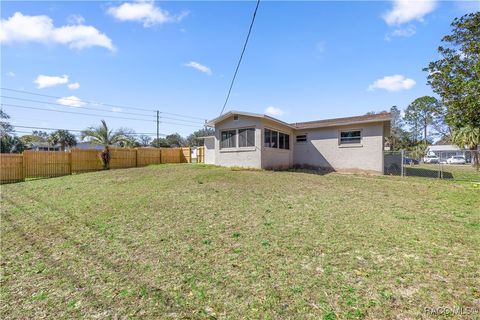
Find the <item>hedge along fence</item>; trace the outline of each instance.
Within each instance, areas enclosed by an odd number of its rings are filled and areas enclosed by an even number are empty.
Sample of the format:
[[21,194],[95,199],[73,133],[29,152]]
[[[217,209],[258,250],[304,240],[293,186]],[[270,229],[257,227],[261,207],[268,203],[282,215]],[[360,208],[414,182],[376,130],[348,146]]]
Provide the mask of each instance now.
[[[97,150],[88,150],[72,149],[71,151],[65,152],[41,151],[26,151],[22,154],[0,154],[0,183],[22,181],[27,178],[54,177],[59,176],[101,170],[103,169],[100,157],[101,151]],[[147,148],[130,149],[124,148],[111,148],[110,168],[115,169],[146,166],[151,164],[170,163],[191,163],[191,148],[159,148],[161,149]]]

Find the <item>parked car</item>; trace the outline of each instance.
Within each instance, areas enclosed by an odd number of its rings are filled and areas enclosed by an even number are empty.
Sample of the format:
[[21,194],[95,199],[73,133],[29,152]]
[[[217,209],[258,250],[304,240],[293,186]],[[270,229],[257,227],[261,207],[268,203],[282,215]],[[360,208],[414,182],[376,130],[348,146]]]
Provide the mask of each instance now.
[[440,160],[436,155],[427,155],[423,158],[423,162],[429,164],[438,164]]
[[416,159],[408,157],[404,157],[403,160],[403,164],[413,165],[418,164],[419,164],[419,161]]
[[447,159],[447,164],[466,164],[466,160],[464,156],[453,156]]

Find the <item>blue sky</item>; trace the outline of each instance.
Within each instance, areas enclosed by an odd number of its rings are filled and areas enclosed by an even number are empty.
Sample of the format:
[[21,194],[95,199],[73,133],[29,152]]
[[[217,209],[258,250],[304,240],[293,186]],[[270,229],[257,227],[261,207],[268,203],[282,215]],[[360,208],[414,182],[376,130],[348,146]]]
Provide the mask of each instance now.
[[[208,119],[218,117],[248,29],[255,2],[149,2],[69,2],[25,2],[1,1],[1,73],[2,87],[67,98],[63,100],[2,90],[4,96],[66,104],[71,107],[54,106],[37,102],[2,98],[2,103],[57,110],[153,120],[153,113],[84,102],[91,101],[173,113]],[[393,105],[404,108],[417,97],[432,94],[422,68],[438,57],[436,49],[442,36],[450,32],[452,18],[480,9],[479,2],[416,1],[398,1],[339,2],[261,2],[253,30],[227,109],[271,114],[287,122],[303,121],[364,114],[369,111],[387,110]],[[78,129],[97,124],[102,117],[58,113],[4,106],[15,125]],[[138,132],[155,132],[155,122],[105,118],[112,127],[129,127]],[[162,133],[178,132],[184,135],[194,131],[194,127],[161,123]],[[169,116],[193,122],[181,122],[196,126],[203,121]],[[149,116],[129,115],[124,112],[141,113]],[[162,118],[163,122],[180,122]]]

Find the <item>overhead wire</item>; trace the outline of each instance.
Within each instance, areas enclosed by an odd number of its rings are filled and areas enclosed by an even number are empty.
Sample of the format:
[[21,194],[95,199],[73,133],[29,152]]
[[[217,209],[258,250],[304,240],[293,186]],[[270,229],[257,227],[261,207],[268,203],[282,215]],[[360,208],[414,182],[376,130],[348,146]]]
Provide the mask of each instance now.
[[[58,128],[41,127],[35,126],[13,125],[11,125],[15,128],[31,129],[42,130],[65,130],[73,132],[81,132],[85,130],[74,129]],[[129,134],[136,135],[156,135],[156,133],[152,132],[135,132]],[[160,133],[160,135],[166,136],[166,134]],[[15,130],[15,132],[21,132],[16,130]],[[27,132],[30,133],[32,132]]]
[[137,119],[139,118],[122,117],[109,115],[95,114],[84,113],[78,112],[74,112],[62,110],[55,110],[43,108],[27,106],[12,104],[2,103],[1,106],[7,107],[18,108],[36,110],[51,112],[63,113],[80,115],[98,117],[109,118],[120,119],[137,121],[150,122],[156,122],[155,120]]
[[[26,99],[7,96],[0,95],[0,97],[5,98],[17,100],[27,102],[39,103],[56,106],[64,107],[70,109],[79,109],[83,110],[83,109],[96,111],[107,112],[111,112],[117,114],[125,114],[141,116],[157,118],[155,115],[149,115],[119,111],[99,110],[94,108],[69,106],[57,103],[53,103],[49,102],[30,99]],[[192,123],[200,125],[205,125],[197,121],[173,118],[169,117],[159,116],[160,118],[177,121]],[[10,105],[15,107],[19,105],[17,105]],[[8,102],[3,104],[8,105]],[[51,110],[50,108],[45,110]],[[32,109],[33,107],[28,106]]]
[[[62,97],[38,93],[24,90],[19,90],[10,88],[0,87],[0,90],[4,90],[13,92],[32,95],[50,98],[55,99],[61,99],[65,101],[80,102],[76,99],[72,99],[68,97]],[[128,106],[99,102],[91,100],[86,100],[82,99],[81,102],[95,105],[112,107],[116,107],[126,109],[142,111],[149,112],[156,112],[157,110]],[[159,111],[159,113],[169,115],[185,118],[187,118],[204,121],[204,118],[181,114],[162,111]]]
[[248,43],[249,39],[253,26],[256,16],[260,1],[261,0],[257,0],[256,6],[254,11],[250,25],[244,45],[239,59],[228,91],[225,101],[221,110],[220,115],[222,115],[228,102],[234,83],[241,63]]
[[31,99],[28,99],[15,97],[0,95],[1,98],[5,98],[10,99],[27,102],[39,103],[44,104],[58,106],[68,108],[82,108],[80,109],[99,111],[106,112],[117,113],[142,116],[151,117],[156,117],[156,115],[148,115],[144,114],[127,112],[123,111],[103,110],[99,110],[99,109],[80,106],[79,107],[57,103],[50,102]]

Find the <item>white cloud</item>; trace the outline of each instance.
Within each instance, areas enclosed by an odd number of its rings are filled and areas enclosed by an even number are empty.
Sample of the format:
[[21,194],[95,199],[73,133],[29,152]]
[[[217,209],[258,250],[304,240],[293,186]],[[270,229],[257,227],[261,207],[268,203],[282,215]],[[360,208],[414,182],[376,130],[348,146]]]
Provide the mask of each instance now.
[[185,64],[184,65],[184,66],[193,68],[199,71],[207,74],[210,75],[212,74],[212,72],[210,68],[197,62],[193,61],[190,62]]
[[66,86],[71,90],[76,90],[80,88],[80,84],[77,82],[73,83],[71,83]]
[[63,97],[58,99],[57,102],[58,103],[66,106],[75,107],[81,107],[85,105],[85,102],[84,102],[79,98],[75,96],[66,96],[68,97]]
[[409,22],[415,20],[423,21],[423,17],[434,10],[436,8],[437,2],[436,0],[394,0],[392,9],[384,14],[383,18],[387,24],[392,25],[398,25]]
[[113,51],[115,50],[111,39],[103,33],[102,33],[94,27],[81,24],[69,25],[62,26],[57,28],[53,24],[53,20],[49,17],[45,15],[32,16],[24,15],[20,12],[16,12],[15,14],[7,19],[2,19],[0,25],[0,42],[5,43],[23,42],[52,43],[57,43],[66,45],[70,48],[81,49],[96,46],[103,47]]
[[5,74],[10,77],[15,77],[16,75],[14,72],[10,71]]
[[113,107],[112,106],[111,111],[116,112],[121,112],[124,110],[121,108],[117,107]]
[[183,19],[189,12],[183,12],[174,16],[169,12],[160,8],[160,7],[155,6],[154,1],[147,0],[143,1],[127,2],[115,7],[110,7],[106,12],[118,20],[123,21],[130,21],[141,22],[144,27],[151,27],[158,24],[177,22]]
[[369,86],[368,90],[373,91],[377,89],[383,89],[388,91],[393,92],[410,89],[414,87],[416,83],[415,80],[407,78],[402,75],[394,75],[390,76],[385,76],[384,78],[376,80],[374,83]]
[[57,76],[39,75],[38,75],[36,79],[34,81],[35,84],[37,84],[37,88],[41,89],[44,88],[55,86],[62,84],[67,84],[69,80],[69,79],[68,75]]
[[282,116],[285,112],[279,108],[272,106],[270,106],[265,109],[265,114],[273,116]]
[[76,24],[81,24],[85,23],[85,18],[82,16],[81,15],[77,15],[73,14],[74,15],[70,15],[67,19],[67,23],[75,25]]
[[409,37],[413,36],[416,32],[416,27],[413,25],[409,25],[408,27],[404,28],[398,28],[393,31],[389,33],[385,36],[385,40],[390,41],[392,37]]

